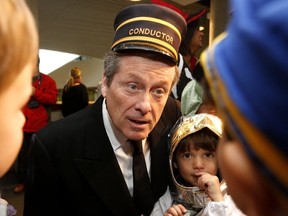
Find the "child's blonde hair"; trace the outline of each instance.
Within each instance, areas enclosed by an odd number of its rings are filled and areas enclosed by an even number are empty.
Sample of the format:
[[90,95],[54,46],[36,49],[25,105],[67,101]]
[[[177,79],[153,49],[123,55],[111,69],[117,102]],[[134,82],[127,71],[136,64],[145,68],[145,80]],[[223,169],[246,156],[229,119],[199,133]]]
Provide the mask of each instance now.
[[0,1],[1,14],[0,19],[0,57],[1,61],[0,66],[0,92],[8,86],[15,78],[25,67],[28,63],[35,64],[35,70],[37,65],[38,47],[38,35],[34,19],[29,9],[24,0],[7,0],[3,1]]

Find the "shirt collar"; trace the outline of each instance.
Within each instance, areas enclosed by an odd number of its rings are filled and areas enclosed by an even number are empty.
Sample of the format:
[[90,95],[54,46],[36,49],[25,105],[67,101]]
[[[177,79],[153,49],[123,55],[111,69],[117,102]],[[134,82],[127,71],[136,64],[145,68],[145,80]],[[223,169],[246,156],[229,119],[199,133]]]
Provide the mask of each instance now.
[[104,98],[102,106],[103,120],[106,131],[111,144],[114,151],[115,151],[120,148],[126,143],[127,139],[114,125],[114,124],[111,119],[107,109],[106,103],[106,99]]

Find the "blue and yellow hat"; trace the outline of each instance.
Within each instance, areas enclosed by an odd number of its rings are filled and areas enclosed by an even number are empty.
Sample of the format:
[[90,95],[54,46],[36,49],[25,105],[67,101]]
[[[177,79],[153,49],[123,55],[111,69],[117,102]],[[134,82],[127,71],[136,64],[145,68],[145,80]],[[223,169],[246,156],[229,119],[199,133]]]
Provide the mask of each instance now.
[[170,58],[176,63],[178,60],[178,50],[183,36],[186,32],[186,23],[184,18],[179,14],[171,9],[161,6],[153,4],[137,4],[135,5],[129,6],[124,9],[116,16],[114,24],[115,34],[111,50],[118,52],[128,50],[142,50],[160,53]]
[[288,53],[288,1],[284,0],[260,0],[256,1],[246,0],[232,0],[233,15],[227,28],[227,32],[214,41],[213,45],[201,55],[201,61],[204,67],[206,77],[211,87],[214,98],[226,128],[238,138],[244,146],[249,156],[255,163],[261,172],[283,193],[285,198],[288,199],[288,135],[287,130],[288,126],[288,63],[287,59]]

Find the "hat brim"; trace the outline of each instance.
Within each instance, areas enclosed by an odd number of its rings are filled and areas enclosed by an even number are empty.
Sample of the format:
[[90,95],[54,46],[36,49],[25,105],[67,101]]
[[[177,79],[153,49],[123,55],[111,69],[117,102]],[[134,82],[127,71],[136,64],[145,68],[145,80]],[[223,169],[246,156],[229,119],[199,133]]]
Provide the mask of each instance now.
[[174,62],[175,62],[176,59],[176,63],[178,60],[178,55],[169,51],[169,50],[159,46],[156,44],[146,42],[148,43],[146,43],[142,41],[140,42],[136,42],[129,42],[121,43],[113,47],[113,51],[117,52],[133,50],[140,50],[145,51],[156,52],[164,55]]

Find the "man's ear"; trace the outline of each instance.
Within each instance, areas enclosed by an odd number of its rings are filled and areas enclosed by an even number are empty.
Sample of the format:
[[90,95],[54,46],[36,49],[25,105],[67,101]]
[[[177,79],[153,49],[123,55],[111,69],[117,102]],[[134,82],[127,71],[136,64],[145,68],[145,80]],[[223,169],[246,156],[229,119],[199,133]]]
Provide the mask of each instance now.
[[101,93],[104,98],[106,97],[107,85],[107,79],[105,75],[103,75],[101,85]]

